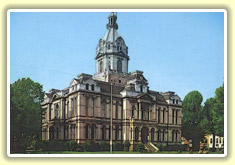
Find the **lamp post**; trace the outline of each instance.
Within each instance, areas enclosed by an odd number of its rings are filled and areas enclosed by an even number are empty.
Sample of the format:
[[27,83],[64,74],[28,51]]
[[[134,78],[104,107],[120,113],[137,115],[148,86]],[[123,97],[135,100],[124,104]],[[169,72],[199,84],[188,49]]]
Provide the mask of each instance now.
[[110,112],[111,110],[110,115],[110,154],[112,154],[112,130],[113,132],[112,125],[112,105],[113,107],[112,102],[112,84],[113,86],[112,81],[111,79],[111,90],[110,88],[111,94],[111,105]]
[[115,83],[119,78],[123,78],[124,76],[125,75],[120,75],[114,80],[109,79],[110,81],[110,85],[111,83],[110,88],[110,99],[111,101],[110,106],[111,104],[110,111],[111,111],[110,114],[110,154],[112,154],[112,138],[113,140],[112,135],[112,131],[113,131],[112,127],[112,123],[113,109],[113,102],[112,104],[113,97],[112,99],[113,95],[113,81]]

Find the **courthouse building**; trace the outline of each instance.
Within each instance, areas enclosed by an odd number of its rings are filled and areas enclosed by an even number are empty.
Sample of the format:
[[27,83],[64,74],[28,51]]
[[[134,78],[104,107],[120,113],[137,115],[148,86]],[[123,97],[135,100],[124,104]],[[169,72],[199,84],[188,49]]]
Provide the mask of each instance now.
[[[128,72],[128,63],[130,59],[128,53],[128,48],[124,40],[118,33],[117,16],[112,12],[108,18],[107,31],[104,37],[98,41],[96,52],[96,72],[93,76],[85,73],[80,74],[70,82],[69,86],[61,90],[53,89],[46,93],[42,105],[45,110],[43,114],[42,127],[42,140],[49,140],[57,139],[62,140],[74,140],[78,143],[83,143],[90,140],[97,142],[102,141],[110,142],[111,130],[113,142],[123,142],[127,140],[132,144],[145,143],[150,142],[155,143],[164,143],[169,145],[176,144],[181,142],[181,120],[182,102],[179,96],[173,92],[169,91],[164,93],[150,90],[149,84],[142,71],[137,70],[133,72]],[[111,126],[111,113],[112,115],[112,129]]]

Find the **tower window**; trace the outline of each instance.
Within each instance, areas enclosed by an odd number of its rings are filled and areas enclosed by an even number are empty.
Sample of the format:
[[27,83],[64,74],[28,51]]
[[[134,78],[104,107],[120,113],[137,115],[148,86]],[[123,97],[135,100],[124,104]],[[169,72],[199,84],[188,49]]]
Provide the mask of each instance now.
[[108,51],[110,49],[110,45],[108,45]]
[[101,60],[99,63],[99,72],[102,72],[103,70],[103,62]]
[[117,70],[119,73],[122,72],[122,61],[119,59],[117,62]]

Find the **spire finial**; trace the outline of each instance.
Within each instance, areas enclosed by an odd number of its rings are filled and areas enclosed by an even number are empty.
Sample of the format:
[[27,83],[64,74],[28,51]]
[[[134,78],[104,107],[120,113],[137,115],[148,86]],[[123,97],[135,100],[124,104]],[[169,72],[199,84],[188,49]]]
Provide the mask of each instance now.
[[107,25],[107,29],[111,28],[118,29],[118,26],[116,22],[117,18],[117,13],[116,11],[116,16],[114,12],[111,12],[108,18],[109,19],[109,23]]

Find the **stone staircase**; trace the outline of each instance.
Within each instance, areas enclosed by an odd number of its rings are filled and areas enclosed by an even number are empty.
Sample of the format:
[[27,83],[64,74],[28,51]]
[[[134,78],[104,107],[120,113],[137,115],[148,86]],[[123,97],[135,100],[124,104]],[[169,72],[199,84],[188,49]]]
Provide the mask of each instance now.
[[147,152],[158,152],[159,150],[157,147],[150,142],[149,142],[146,144],[145,145],[146,150],[147,148]]

